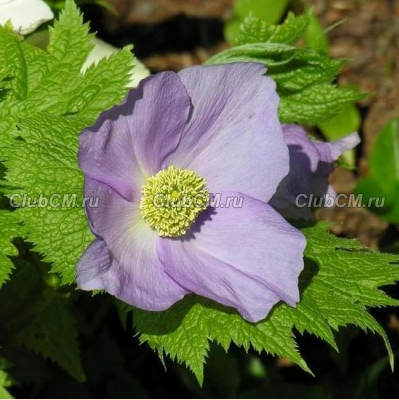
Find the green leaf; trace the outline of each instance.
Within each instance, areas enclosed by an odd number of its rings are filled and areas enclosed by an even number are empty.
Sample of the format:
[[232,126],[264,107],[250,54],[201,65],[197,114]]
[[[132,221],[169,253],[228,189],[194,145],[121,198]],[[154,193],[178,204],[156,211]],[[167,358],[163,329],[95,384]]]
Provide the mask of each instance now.
[[[126,92],[125,88],[128,83],[133,65],[133,59],[129,46],[111,56],[109,59],[101,61],[98,66],[92,66],[84,75],[81,70],[88,54],[93,46],[92,41],[93,35],[88,33],[88,25],[82,23],[82,16],[72,1],[68,0],[64,11],[55,25],[50,31],[50,41],[47,51],[42,50],[29,44],[5,29],[0,29],[0,43],[4,42],[4,48],[12,46],[16,48],[15,53],[20,54],[18,59],[16,55],[8,59],[17,64],[5,69],[11,77],[11,82],[18,81],[25,81],[24,92],[24,97],[19,96],[16,101],[7,103],[7,106],[0,110],[0,116],[9,116],[11,112],[15,114],[31,115],[37,112],[47,112],[58,115],[63,115],[74,112],[85,113],[94,120],[99,112],[121,100]],[[19,69],[24,77],[18,79],[14,76]],[[92,107],[86,108],[91,101]],[[87,110],[80,110],[83,106]],[[2,59],[0,49],[0,60]]]
[[69,310],[68,297],[57,289],[50,286],[46,283],[47,268],[37,260],[33,263],[18,259],[16,263],[16,268],[13,274],[13,279],[6,283],[0,292],[0,321],[2,328],[0,332],[0,340],[4,348],[24,347],[36,353],[57,363],[79,381],[83,381],[85,376],[81,366],[75,322]]
[[265,20],[270,23],[277,23],[283,15],[285,10],[287,7],[290,0],[281,0],[277,2],[272,0],[239,0],[234,4],[234,9],[236,13],[239,17],[244,18],[250,13],[252,13],[257,17]]
[[[320,54],[310,49],[298,49],[292,46],[276,43],[267,43],[265,44],[257,43],[234,47],[217,54],[205,62],[205,65],[209,65],[244,61],[264,63],[267,67],[267,75],[272,77],[276,81],[279,94],[283,97],[300,93],[310,86],[332,81],[338,73],[343,64],[343,60],[330,60],[329,57]],[[340,90],[331,85],[326,87],[329,91]]]
[[25,100],[27,93],[27,70],[23,54],[20,47],[20,38],[7,28],[0,26],[0,64],[4,70],[8,72],[10,78],[9,83],[10,95],[11,99],[20,100]]
[[309,22],[310,14],[306,14],[296,17],[291,13],[289,13],[285,21],[279,25],[272,25],[264,20],[257,18],[252,15],[248,16],[243,22],[240,27],[240,30],[237,36],[237,45],[256,43],[281,43],[289,45],[294,45],[306,32]]
[[295,55],[296,48],[294,47],[283,44],[271,43],[262,44],[264,43],[256,43],[254,44],[246,44],[231,48],[215,55],[206,61],[205,65],[210,65],[237,62],[260,62],[269,66],[282,65],[287,64]]
[[299,92],[282,96],[279,112],[281,122],[285,123],[294,122],[301,124],[315,124],[327,120],[344,111],[348,105],[364,98],[363,95],[351,89],[339,88],[329,84],[319,84],[310,86]]
[[[9,72],[12,79],[14,106],[18,106],[20,110],[31,110],[32,106],[36,110],[47,110],[54,106],[57,102],[74,83],[86,58],[93,46],[92,41],[93,35],[88,33],[89,26],[83,23],[83,18],[73,1],[67,0],[65,9],[60,15],[59,20],[55,22],[54,28],[50,28],[50,42],[46,52],[23,41],[23,38],[17,36],[5,28],[0,28],[0,43],[3,50],[0,50],[0,62],[4,57],[7,61],[6,68]],[[23,104],[19,104],[23,100],[27,101]]]
[[[120,51],[113,54],[106,59],[102,59],[95,65],[90,66],[85,73],[76,83],[68,94],[68,100],[66,106],[66,114],[78,114],[93,120],[103,111],[108,108],[110,104],[115,104],[121,101],[122,97],[121,92],[126,94],[126,90],[123,86],[127,86],[133,65],[131,50],[132,46],[128,46]],[[114,89],[122,87],[120,91]]]
[[142,342],[148,342],[151,347],[156,350],[162,360],[164,353],[179,362],[183,362],[193,371],[201,385],[203,381],[203,368],[209,349],[209,340],[215,341],[227,350],[232,342],[247,349],[251,347],[260,352],[265,351],[271,354],[286,357],[294,361],[305,370],[309,371],[308,367],[297,352],[290,321],[271,319],[265,322],[257,324],[251,324],[242,319],[238,314],[206,299],[191,295],[178,303],[167,311],[150,313],[140,310],[134,310],[133,317],[135,326],[141,333],[140,338]]
[[392,120],[385,126],[377,137],[375,145],[370,157],[370,169],[372,172],[373,177],[379,180],[384,189],[388,189],[393,187],[399,185],[399,117]]
[[249,14],[270,24],[275,24],[279,22],[283,15],[290,1],[291,0],[281,0],[277,1],[273,0],[239,0],[234,3],[233,17],[225,26],[225,35],[227,39],[231,44],[235,44],[238,32],[240,31],[242,22]]
[[399,223],[399,122],[399,118],[395,118],[388,123],[377,136],[375,144],[370,155],[369,164],[369,176],[359,181],[354,193],[363,196],[363,204],[368,207],[374,212],[379,214],[388,221],[395,223]]
[[[19,220],[24,223],[28,234],[28,240],[35,244],[34,249],[45,256],[45,261],[53,262],[53,271],[62,273],[63,283],[70,283],[74,281],[76,264],[79,258],[93,238],[88,226],[82,205],[83,201],[83,176],[77,165],[78,133],[88,124],[85,119],[49,116],[45,114],[39,114],[35,117],[27,118],[19,125],[20,131],[26,141],[16,141],[8,150],[8,159],[5,163],[8,170],[6,176],[7,182],[14,187],[8,193],[9,197],[13,194],[22,200],[25,194],[38,203],[35,207],[27,206],[18,208],[15,213]],[[40,194],[44,200],[40,203]]]
[[14,397],[10,394],[6,388],[8,385],[8,376],[4,371],[0,371],[0,398],[3,399],[13,399]]
[[[43,93],[48,93],[46,101],[42,106],[42,110],[46,108],[54,101],[59,98],[62,93],[57,93],[60,89],[67,90],[80,73],[81,68],[93,46],[92,41],[94,35],[89,34],[89,24],[83,24],[83,17],[73,1],[67,0],[65,4],[65,9],[61,12],[58,20],[54,22],[54,27],[50,27],[50,42],[47,49],[46,72],[38,86],[30,94],[32,101],[40,98],[43,102]],[[60,86],[60,79],[64,81]]]
[[318,18],[315,14],[311,12],[307,15],[309,15],[309,23],[306,31],[304,36],[304,40],[307,46],[311,47],[318,52],[327,54],[329,51],[329,46],[327,36]]
[[351,133],[359,130],[361,123],[361,117],[359,112],[355,105],[347,106],[344,111],[332,118],[318,125],[324,136],[330,141],[337,140]]
[[[83,177],[77,165],[78,137],[84,128],[93,124],[100,113],[121,101],[127,92],[133,63],[130,47],[126,47],[87,69],[84,73],[80,71],[92,44],[92,35],[88,33],[88,25],[83,23],[82,16],[72,1],[68,0],[60,18],[51,29],[50,41],[47,51],[34,47],[6,29],[0,29],[0,59],[5,58],[4,48],[12,48],[8,53],[3,76],[11,77],[7,88],[13,94],[5,96],[0,108],[0,157],[7,169],[2,182],[3,192],[10,196],[14,194],[21,196],[25,195],[37,200],[41,196],[49,200],[53,195],[66,201],[66,207],[41,207],[21,207],[14,213],[18,223],[25,227],[27,239],[35,245],[35,250],[43,254],[46,261],[53,263],[53,271],[61,273],[64,284],[73,283],[77,261],[93,237],[89,229],[82,205]],[[23,91],[20,85],[13,82],[24,82]],[[68,202],[74,199],[74,203],[68,206]]]
[[5,360],[0,358],[0,398],[3,399],[13,399],[14,397],[8,392],[7,388],[11,386],[12,382],[6,370],[9,366],[9,365]]
[[203,377],[203,368],[209,349],[209,341],[215,341],[227,350],[233,342],[247,350],[251,347],[258,351],[289,358],[306,371],[311,372],[297,350],[294,335],[294,329],[302,333],[306,331],[328,342],[333,348],[338,349],[333,336],[335,331],[350,324],[378,333],[385,341],[391,364],[393,366],[393,354],[385,333],[378,323],[368,312],[368,307],[398,305],[399,302],[386,295],[379,287],[399,281],[399,266],[390,264],[397,262],[397,257],[385,254],[381,254],[368,250],[356,241],[337,238],[329,234],[325,224],[302,228],[308,243],[305,255],[305,268],[300,278],[301,301],[295,309],[283,304],[277,305],[267,319],[256,324],[249,323],[240,317],[235,311],[194,295],[188,296],[165,312],[150,312],[135,310],[133,314],[134,325],[141,334],[141,341],[149,344],[162,358],[165,354],[179,362],[184,363],[194,372],[201,384]]
[[[330,83],[336,77],[343,65],[343,60],[332,60],[327,56],[317,53],[310,49],[296,49],[294,57],[287,64],[278,66],[269,65],[267,74],[273,78],[276,82],[278,91],[281,97],[285,97],[295,93],[301,92],[310,86],[325,83]],[[329,87],[333,90],[333,86]]]
[[19,252],[11,242],[15,237],[21,236],[21,227],[17,225],[17,219],[14,213],[4,210],[0,210],[0,289],[7,280],[14,266],[12,262],[9,258],[9,256],[16,256]]

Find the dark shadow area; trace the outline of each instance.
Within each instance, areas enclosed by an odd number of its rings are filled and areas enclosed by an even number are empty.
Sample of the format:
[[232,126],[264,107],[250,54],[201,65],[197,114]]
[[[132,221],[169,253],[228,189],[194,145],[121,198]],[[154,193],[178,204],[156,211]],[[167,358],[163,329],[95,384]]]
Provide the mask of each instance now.
[[198,47],[209,48],[223,41],[224,40],[223,23],[220,19],[200,19],[179,15],[164,22],[155,24],[143,24],[125,25],[112,31],[107,28],[107,14],[100,9],[91,7],[84,8],[86,20],[90,21],[92,31],[97,32],[99,37],[115,46],[120,47],[130,44],[134,44],[134,53],[139,58],[144,58],[156,53],[162,54],[170,52],[178,52],[191,51]]

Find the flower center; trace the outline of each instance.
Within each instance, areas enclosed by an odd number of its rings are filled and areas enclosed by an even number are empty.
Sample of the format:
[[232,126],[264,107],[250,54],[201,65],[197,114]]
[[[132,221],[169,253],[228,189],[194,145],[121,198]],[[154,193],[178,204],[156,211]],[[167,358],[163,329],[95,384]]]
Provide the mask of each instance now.
[[206,209],[207,206],[209,193],[206,189],[206,181],[195,172],[188,170],[184,170],[171,166],[148,178],[146,183],[142,188],[142,196],[140,204],[140,208],[143,219],[161,236],[172,237],[177,237],[185,234],[196,219],[200,212]]

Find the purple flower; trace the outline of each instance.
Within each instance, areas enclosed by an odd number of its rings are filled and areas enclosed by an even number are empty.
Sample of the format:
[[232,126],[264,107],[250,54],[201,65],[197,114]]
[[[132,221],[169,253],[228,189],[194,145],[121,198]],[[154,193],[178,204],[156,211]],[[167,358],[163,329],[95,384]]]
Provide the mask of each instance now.
[[296,125],[283,125],[283,134],[285,142],[288,145],[290,157],[290,172],[282,181],[279,186],[276,193],[269,203],[271,205],[284,216],[291,218],[295,218],[314,219],[313,213],[309,207],[297,207],[296,200],[299,195],[302,195],[301,199],[298,198],[298,203],[301,205],[307,202],[311,194],[317,197],[322,197],[328,195],[335,199],[336,193],[327,180],[334,168],[334,162],[346,151],[354,148],[360,141],[358,134],[354,133],[334,142],[317,142],[309,139],[304,129]]
[[[164,72],[143,80],[137,89],[130,91],[123,103],[103,113],[94,126],[85,130],[80,137],[79,164],[85,175],[85,196],[99,197],[98,207],[86,209],[91,228],[97,238],[87,249],[77,266],[77,280],[79,287],[85,290],[102,289],[130,304],[143,309],[156,311],[166,309],[189,293],[195,293],[236,309],[248,320],[256,322],[266,317],[273,306],[281,300],[293,306],[299,301],[298,277],[303,268],[303,253],[306,241],[301,233],[290,225],[267,203],[289,170],[289,156],[277,115],[278,99],[273,80],[264,76],[265,68],[258,63],[235,63],[227,65],[187,68],[178,73]],[[207,206],[206,201],[210,194],[221,197],[221,204]],[[196,199],[196,204],[190,207],[176,206],[183,198]],[[227,206],[227,198],[242,200],[241,206]]]

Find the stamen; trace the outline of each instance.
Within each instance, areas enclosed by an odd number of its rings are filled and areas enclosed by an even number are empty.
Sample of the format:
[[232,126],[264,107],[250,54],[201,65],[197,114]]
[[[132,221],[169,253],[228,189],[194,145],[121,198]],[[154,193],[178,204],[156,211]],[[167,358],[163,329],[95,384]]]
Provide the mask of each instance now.
[[143,219],[161,236],[172,237],[176,237],[184,235],[189,229],[196,219],[200,212],[206,209],[208,202],[209,193],[206,189],[206,181],[193,171],[184,170],[171,166],[166,169],[162,170],[155,175],[149,178],[146,183],[142,188],[142,196],[140,204],[140,208]]

